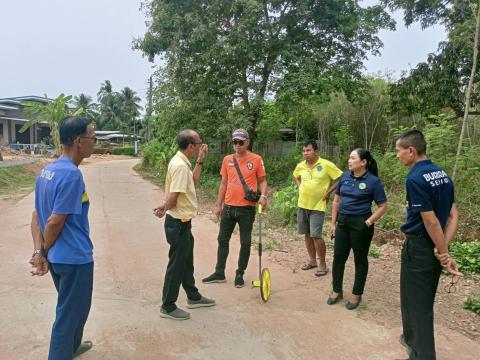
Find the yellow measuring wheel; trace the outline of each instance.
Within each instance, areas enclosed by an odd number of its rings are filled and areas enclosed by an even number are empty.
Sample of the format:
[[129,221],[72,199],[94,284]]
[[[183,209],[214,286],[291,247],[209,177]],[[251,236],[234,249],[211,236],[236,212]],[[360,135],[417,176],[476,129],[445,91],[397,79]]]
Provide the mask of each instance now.
[[259,272],[260,280],[256,280],[252,281],[252,287],[259,287],[262,300],[265,302],[267,302],[270,296],[271,288],[271,279],[270,272],[268,268],[262,268],[261,260],[262,258],[262,235],[261,231],[262,221],[262,205],[258,204],[259,224],[259,242],[258,246],[259,262]]

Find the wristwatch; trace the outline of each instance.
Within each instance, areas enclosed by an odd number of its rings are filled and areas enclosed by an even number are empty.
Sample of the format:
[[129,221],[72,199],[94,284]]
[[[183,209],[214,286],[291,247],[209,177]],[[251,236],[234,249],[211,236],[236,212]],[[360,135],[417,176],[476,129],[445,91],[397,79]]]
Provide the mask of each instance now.
[[42,249],[35,249],[32,255],[33,256],[37,255],[38,254],[42,255]]
[[366,223],[368,227],[371,227],[372,226],[372,222],[368,219],[364,221],[366,222],[364,223]]
[[201,162],[196,162],[197,165],[203,165],[203,161]]

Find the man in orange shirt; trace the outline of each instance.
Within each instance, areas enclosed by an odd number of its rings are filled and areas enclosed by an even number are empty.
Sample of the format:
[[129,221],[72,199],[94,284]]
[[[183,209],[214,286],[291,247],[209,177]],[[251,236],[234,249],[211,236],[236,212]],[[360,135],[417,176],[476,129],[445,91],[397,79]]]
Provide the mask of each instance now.
[[265,207],[267,201],[266,194],[267,188],[266,173],[261,156],[248,151],[249,141],[249,133],[243,129],[236,129],[232,135],[234,154],[225,156],[222,163],[221,172],[222,177],[218,193],[216,205],[213,212],[220,220],[220,226],[218,238],[217,264],[213,274],[203,279],[202,283],[217,283],[226,281],[225,272],[225,266],[229,251],[229,242],[236,224],[239,224],[241,245],[234,285],[239,288],[244,286],[243,275],[247,267],[250,255],[252,229],[255,218],[255,207],[256,203],[245,199],[245,190],[235,165],[235,158],[246,185],[253,190],[260,192],[259,204]]

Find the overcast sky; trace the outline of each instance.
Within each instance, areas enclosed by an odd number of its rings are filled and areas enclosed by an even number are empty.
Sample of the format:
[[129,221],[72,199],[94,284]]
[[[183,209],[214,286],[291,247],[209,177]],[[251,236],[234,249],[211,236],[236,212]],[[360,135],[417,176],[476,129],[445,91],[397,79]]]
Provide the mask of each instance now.
[[[108,78],[116,91],[128,85],[143,98],[147,89],[147,80],[152,71],[151,64],[138,52],[131,49],[132,39],[143,35],[145,30],[145,17],[139,9],[140,0],[18,0],[12,1],[0,0],[0,98],[29,95],[42,95],[46,93],[52,98],[61,93],[75,95],[85,93],[95,97],[101,83]],[[366,73],[375,73],[388,70],[398,77],[402,70],[406,70],[425,60],[428,53],[436,50],[438,42],[446,38],[443,29],[439,27],[422,31],[417,24],[406,30],[401,21],[401,14],[395,14],[398,23],[396,32],[381,32],[380,36],[385,45],[381,57],[373,58],[366,62]]]

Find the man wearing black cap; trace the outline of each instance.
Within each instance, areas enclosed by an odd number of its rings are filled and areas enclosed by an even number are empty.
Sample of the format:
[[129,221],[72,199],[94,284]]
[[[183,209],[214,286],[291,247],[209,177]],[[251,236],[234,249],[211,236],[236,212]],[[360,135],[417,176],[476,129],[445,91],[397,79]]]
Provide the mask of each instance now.
[[215,207],[213,212],[220,220],[220,228],[218,236],[217,264],[213,274],[203,279],[202,283],[217,283],[226,281],[225,272],[225,266],[229,251],[229,242],[236,224],[239,224],[241,245],[234,285],[239,288],[244,286],[243,276],[248,264],[250,254],[252,229],[255,218],[255,207],[257,199],[248,196],[247,191],[251,195],[256,192],[259,198],[258,203],[265,207],[267,201],[266,194],[267,188],[266,173],[261,156],[248,151],[249,141],[249,133],[244,129],[235,129],[232,135],[234,154],[225,156],[222,163],[221,172],[222,177]]

